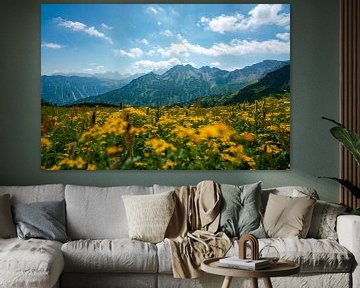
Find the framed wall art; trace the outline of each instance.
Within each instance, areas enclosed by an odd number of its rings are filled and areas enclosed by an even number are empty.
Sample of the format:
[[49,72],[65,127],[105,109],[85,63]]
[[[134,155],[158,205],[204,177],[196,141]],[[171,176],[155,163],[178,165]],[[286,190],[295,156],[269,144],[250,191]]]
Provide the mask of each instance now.
[[290,4],[42,4],[41,19],[41,170],[66,170],[70,169],[101,170],[282,170],[290,169]]

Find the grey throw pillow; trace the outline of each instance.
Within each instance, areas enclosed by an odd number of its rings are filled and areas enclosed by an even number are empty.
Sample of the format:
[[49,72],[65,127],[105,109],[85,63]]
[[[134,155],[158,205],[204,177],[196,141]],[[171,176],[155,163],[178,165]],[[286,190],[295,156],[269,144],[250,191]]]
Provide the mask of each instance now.
[[59,241],[64,243],[71,240],[66,234],[65,225],[65,201],[51,201],[47,202],[36,202],[28,204],[17,204],[13,206],[13,213],[19,239],[20,238],[25,239],[36,238]]
[[266,234],[262,224],[260,210],[261,182],[240,186],[224,184],[221,185],[221,190],[223,199],[220,218],[219,231],[225,232],[230,237],[239,237],[244,234],[252,234],[258,238],[266,238]]
[[313,212],[312,217],[310,228],[308,234],[308,238],[323,239],[328,239],[337,240],[336,221],[337,217],[345,212],[347,208],[346,206],[327,202],[318,200],[315,205]]
[[10,197],[8,193],[4,195],[0,196],[0,238],[11,238],[16,237],[16,231],[12,216],[11,211]]

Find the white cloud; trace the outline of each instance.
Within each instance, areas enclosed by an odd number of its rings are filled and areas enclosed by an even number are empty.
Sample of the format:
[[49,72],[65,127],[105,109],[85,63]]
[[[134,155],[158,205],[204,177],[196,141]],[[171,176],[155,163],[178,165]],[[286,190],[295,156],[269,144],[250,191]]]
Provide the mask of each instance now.
[[200,18],[200,25],[201,25],[214,32],[217,32],[223,34],[227,32],[243,31],[248,29],[253,30],[261,26],[268,25],[275,25],[285,27],[289,27],[290,19],[290,13],[281,13],[282,8],[283,8],[282,4],[259,4],[249,12],[248,15],[245,15],[238,13],[234,15],[221,15],[213,18],[209,18],[204,16]]
[[83,72],[86,73],[92,74],[97,73],[105,73],[106,71],[104,66],[102,65],[95,66],[91,64],[89,65],[94,67],[88,68],[83,69]]
[[121,56],[119,57],[126,56],[132,58],[137,58],[143,55],[143,51],[139,48],[132,48],[128,50],[128,52],[124,50],[120,49],[115,49],[114,52],[115,56]]
[[149,43],[147,39],[145,38],[144,38],[139,41],[139,42],[145,45],[148,45]]
[[104,23],[103,24],[102,22],[101,27],[107,30],[111,30],[114,28],[110,26],[109,26]]
[[181,61],[177,58],[171,58],[171,59],[163,61],[159,61],[143,60],[138,61],[134,63],[133,64],[133,68],[134,68],[139,71],[145,72],[146,71],[160,70],[165,69],[169,69],[174,66],[177,65],[181,64]]
[[50,43],[45,42],[41,44],[41,47],[52,49],[60,49],[64,47],[64,46],[59,44],[53,43],[50,42]]
[[150,14],[157,15],[165,11],[164,10],[164,9],[158,6],[149,6],[148,8],[147,6],[146,12]]
[[68,20],[66,20],[60,17],[56,18],[55,19],[55,20],[59,26],[67,28],[73,31],[82,32],[94,37],[100,38],[105,40],[112,44],[112,39],[104,34],[104,33],[99,31],[92,26],[90,27],[85,24],[80,22],[76,22]]
[[203,47],[198,44],[194,44],[190,43],[187,39],[184,38],[177,43],[173,43],[168,46],[164,48],[157,48],[156,51],[159,54],[164,57],[172,57],[180,55],[199,54],[197,55],[214,56],[212,57],[227,55],[236,56],[240,56],[248,54],[284,54],[289,53],[290,49],[290,43],[288,42],[281,41],[278,39],[274,39],[262,41],[258,41],[254,40],[251,41],[234,39],[229,43],[217,43],[213,45],[209,48]]
[[221,63],[219,62],[213,62],[209,64],[212,65],[210,66],[217,67],[221,65]]
[[159,33],[162,35],[167,37],[171,37],[174,36],[173,32],[172,32],[168,29],[165,30]]
[[276,37],[281,40],[284,41],[289,41],[290,39],[290,33],[280,33],[276,34]]

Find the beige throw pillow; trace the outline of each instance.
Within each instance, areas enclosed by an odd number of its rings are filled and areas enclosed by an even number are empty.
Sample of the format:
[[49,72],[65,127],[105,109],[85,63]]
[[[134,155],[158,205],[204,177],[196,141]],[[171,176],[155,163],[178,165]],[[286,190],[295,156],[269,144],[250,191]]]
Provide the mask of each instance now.
[[0,238],[12,238],[17,236],[16,231],[15,224],[14,224],[12,215],[11,210],[10,198],[9,194],[5,194],[5,195],[0,196]]
[[175,203],[173,196],[174,191],[152,195],[126,195],[122,196],[126,212],[129,229],[129,238],[154,243],[161,242],[164,238],[167,227],[174,211]]
[[310,197],[292,197],[270,194],[269,199],[267,204],[263,221],[264,227],[269,237],[280,238],[292,238],[297,237],[302,238],[306,238],[309,228],[314,207],[316,200]]

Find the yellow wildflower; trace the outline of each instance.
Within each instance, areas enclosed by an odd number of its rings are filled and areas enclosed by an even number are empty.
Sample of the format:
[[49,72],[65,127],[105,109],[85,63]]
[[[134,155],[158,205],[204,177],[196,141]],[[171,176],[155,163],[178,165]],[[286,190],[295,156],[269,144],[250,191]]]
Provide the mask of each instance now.
[[208,138],[220,138],[223,140],[229,140],[230,138],[235,132],[234,130],[225,124],[220,122],[203,126],[198,129],[198,137],[195,137],[197,141],[200,141],[205,140]]
[[96,170],[97,169],[96,165],[92,164],[88,164],[87,166],[87,170]]
[[248,132],[244,131],[246,132],[241,133],[240,135],[245,141],[250,142],[254,142],[256,139],[256,135],[254,133]]
[[239,162],[240,159],[237,158],[225,153],[221,153],[220,156],[224,159],[230,162]]
[[86,163],[87,162],[80,157],[77,157],[75,160],[66,158],[60,161],[59,164],[59,165],[63,166],[62,165],[68,166],[72,168],[82,169]]
[[167,170],[171,169],[177,165],[177,162],[172,161],[168,161],[161,167],[165,170]]
[[41,137],[41,146],[47,149],[51,146],[51,142],[48,138],[44,137]]
[[108,147],[106,148],[106,152],[111,156],[116,155],[114,154],[119,154],[122,150],[122,148],[117,146],[111,146],[113,147]]
[[175,146],[169,143],[164,140],[157,138],[153,138],[151,139],[146,141],[145,144],[146,145],[152,147],[156,154],[161,155],[165,152],[165,150],[169,149],[173,151],[175,151],[177,150]]

